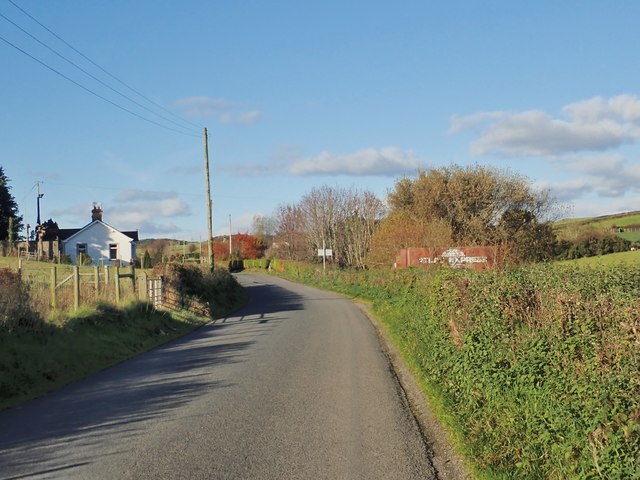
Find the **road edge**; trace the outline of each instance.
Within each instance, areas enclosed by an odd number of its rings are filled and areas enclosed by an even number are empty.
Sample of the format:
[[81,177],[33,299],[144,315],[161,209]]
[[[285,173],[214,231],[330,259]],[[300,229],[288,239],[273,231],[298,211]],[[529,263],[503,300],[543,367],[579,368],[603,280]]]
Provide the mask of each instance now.
[[437,474],[437,478],[441,480],[468,480],[472,479],[465,466],[464,462],[451,445],[448,439],[448,433],[441,425],[430,410],[428,401],[412,373],[389,334],[382,324],[371,311],[369,305],[359,302],[354,302],[373,325],[382,347],[393,369],[400,385],[403,390],[410,408],[419,426],[426,444],[432,453],[432,462]]

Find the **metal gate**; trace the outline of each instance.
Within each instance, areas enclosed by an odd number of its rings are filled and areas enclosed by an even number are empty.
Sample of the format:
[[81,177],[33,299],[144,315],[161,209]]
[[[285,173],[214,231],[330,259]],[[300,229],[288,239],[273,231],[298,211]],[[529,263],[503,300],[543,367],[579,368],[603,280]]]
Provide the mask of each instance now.
[[164,280],[162,276],[158,278],[147,278],[146,282],[146,286],[147,296],[149,300],[155,308],[162,307],[164,303]]

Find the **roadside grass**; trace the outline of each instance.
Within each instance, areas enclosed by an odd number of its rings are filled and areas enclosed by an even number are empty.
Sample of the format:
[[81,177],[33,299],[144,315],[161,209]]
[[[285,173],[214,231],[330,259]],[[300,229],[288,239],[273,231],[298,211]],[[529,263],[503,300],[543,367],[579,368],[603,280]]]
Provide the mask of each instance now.
[[[32,293],[28,283],[21,282],[17,275],[6,270],[0,270],[0,383],[0,410],[12,407],[106,368],[186,334],[217,318],[221,318],[246,303],[247,297],[243,289],[228,272],[220,271],[209,274],[192,275],[187,282],[172,280],[174,285],[185,285],[194,291],[186,293],[194,295],[209,306],[213,317],[196,315],[184,309],[175,311],[159,311],[146,302],[131,300],[120,306],[103,301],[83,306],[78,311],[54,310],[45,315],[40,314],[29,297]],[[196,288],[188,283],[192,280],[197,282]]]
[[0,410],[14,406],[125,360],[175,338],[182,336],[207,323],[210,319],[193,315],[186,312],[163,312],[155,310],[145,303],[135,302],[119,309],[105,303],[93,308],[84,307],[60,323],[60,319],[49,322],[42,321],[38,326],[27,331],[0,332]]
[[436,416],[451,432],[453,442],[469,460],[474,477],[490,479],[640,478],[640,303],[640,268],[636,265],[600,265],[590,268],[553,264],[534,265],[505,271],[483,272],[450,269],[386,271],[330,271],[323,275],[321,267],[274,262],[272,270],[290,278],[368,300],[418,378]]

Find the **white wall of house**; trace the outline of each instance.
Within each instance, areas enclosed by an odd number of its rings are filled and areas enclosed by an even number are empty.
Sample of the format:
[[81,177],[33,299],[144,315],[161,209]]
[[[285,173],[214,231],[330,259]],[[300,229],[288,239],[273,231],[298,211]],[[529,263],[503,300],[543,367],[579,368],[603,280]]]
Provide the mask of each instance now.
[[83,247],[87,255],[91,257],[94,265],[111,265],[114,261],[119,260],[121,265],[129,265],[132,260],[136,258],[136,253],[135,249],[136,243],[129,237],[112,227],[99,220],[96,220],[85,227],[75,234],[63,241],[63,253],[70,257],[74,265],[76,264],[78,255]]

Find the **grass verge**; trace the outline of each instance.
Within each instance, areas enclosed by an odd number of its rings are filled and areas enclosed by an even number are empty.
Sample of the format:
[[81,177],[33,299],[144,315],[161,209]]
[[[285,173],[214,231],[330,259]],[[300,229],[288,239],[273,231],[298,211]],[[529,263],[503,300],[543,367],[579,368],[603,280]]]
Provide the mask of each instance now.
[[[175,311],[160,311],[143,302],[136,301],[121,307],[106,303],[100,303],[94,307],[84,307],[72,314],[57,311],[48,318],[43,319],[26,307],[19,309],[6,309],[5,292],[0,297],[0,362],[0,411],[41,395],[118,363],[190,332],[211,321],[211,317],[199,316],[185,310]],[[208,303],[218,319],[246,303],[246,295],[242,288],[228,272],[216,272],[198,277],[206,288],[201,289],[202,300]],[[8,283],[20,281],[5,272],[0,278]],[[21,283],[16,283],[13,288],[3,290],[20,291]],[[14,304],[24,298],[22,294],[20,298],[10,297]]]
[[323,276],[321,268],[298,264],[280,265],[276,262],[273,268],[292,279],[369,300],[422,385],[439,419],[450,429],[462,453],[470,459],[476,478],[564,479],[569,478],[640,478],[640,303],[640,269],[636,266],[600,266],[596,268],[571,268],[560,265],[538,265],[506,271],[486,272],[442,270],[423,270],[347,272],[332,271]]

